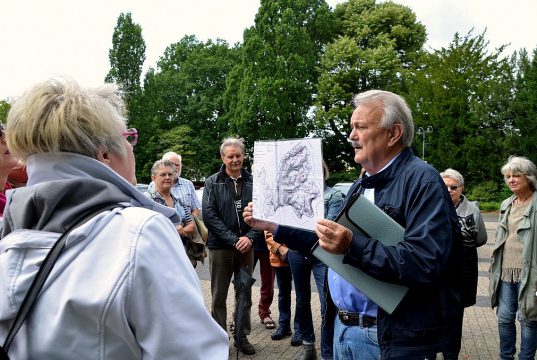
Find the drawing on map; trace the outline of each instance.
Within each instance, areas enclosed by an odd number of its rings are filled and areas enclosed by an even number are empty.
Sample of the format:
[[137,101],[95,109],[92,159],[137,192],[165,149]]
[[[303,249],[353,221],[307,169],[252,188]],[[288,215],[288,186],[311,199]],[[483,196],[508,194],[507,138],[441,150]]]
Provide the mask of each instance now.
[[322,166],[322,151],[320,139],[297,139],[295,140],[267,141],[259,141],[254,143],[254,164],[253,168],[254,184],[253,194],[254,210],[254,217],[275,222],[279,224],[314,230],[317,219],[324,217],[324,209],[323,194],[324,184]]

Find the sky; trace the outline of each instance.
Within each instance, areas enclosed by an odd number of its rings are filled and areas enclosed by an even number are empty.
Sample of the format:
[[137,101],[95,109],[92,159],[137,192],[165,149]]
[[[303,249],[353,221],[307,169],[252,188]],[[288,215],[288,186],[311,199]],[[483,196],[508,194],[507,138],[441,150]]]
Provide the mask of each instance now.
[[[0,58],[0,99],[13,98],[34,84],[55,75],[68,75],[84,86],[96,86],[102,84],[109,69],[108,51],[112,46],[112,36],[120,12],[131,12],[133,21],[142,26],[142,35],[146,44],[146,61],[144,65],[144,72],[150,67],[154,67],[167,46],[179,41],[183,36],[193,34],[201,41],[219,38],[227,40],[231,44],[242,42],[243,30],[253,25],[260,0],[94,0],[90,1],[72,0],[30,0],[18,1],[0,0],[0,36],[2,40]],[[525,47],[530,53],[537,47],[537,0],[397,0],[393,2],[408,6],[416,13],[418,21],[426,26],[428,36],[427,49],[438,49],[448,46],[456,32],[465,36],[473,27],[475,35],[487,30],[485,37],[490,43],[490,50],[509,43],[506,54]],[[333,7],[343,0],[327,0],[328,4]]]

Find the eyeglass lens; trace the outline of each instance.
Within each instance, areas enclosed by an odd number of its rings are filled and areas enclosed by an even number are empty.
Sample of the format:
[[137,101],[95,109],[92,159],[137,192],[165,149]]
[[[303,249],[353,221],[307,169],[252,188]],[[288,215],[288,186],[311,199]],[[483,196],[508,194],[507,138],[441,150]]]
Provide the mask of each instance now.
[[123,134],[128,142],[133,146],[137,144],[138,137],[138,133],[136,129],[132,128],[131,128],[124,132]]

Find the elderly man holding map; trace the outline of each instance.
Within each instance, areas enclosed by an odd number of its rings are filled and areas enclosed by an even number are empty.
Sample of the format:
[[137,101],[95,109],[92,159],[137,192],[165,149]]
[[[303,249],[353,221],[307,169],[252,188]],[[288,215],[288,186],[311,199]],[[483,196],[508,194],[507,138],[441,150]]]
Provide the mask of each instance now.
[[321,248],[330,253],[344,255],[343,261],[379,280],[408,287],[408,291],[395,310],[389,314],[332,270],[328,272],[329,295],[326,316],[327,321],[334,321],[334,359],[424,359],[445,349],[449,342],[451,311],[461,308],[454,285],[456,273],[454,261],[460,251],[460,231],[454,209],[442,180],[435,169],[413,155],[410,146],[415,132],[410,110],[402,97],[386,91],[372,90],[357,95],[353,100],[355,108],[350,121],[351,129],[349,140],[354,150],[354,158],[366,171],[364,177],[353,184],[345,201],[343,208],[359,195],[368,199],[404,228],[404,239],[395,245],[386,245],[376,239],[361,235],[335,222],[322,219],[317,220],[316,233],[255,218],[251,215],[255,204],[249,203],[243,214],[246,223],[255,228],[272,232],[276,241],[285,242],[291,250],[306,251],[318,240]]

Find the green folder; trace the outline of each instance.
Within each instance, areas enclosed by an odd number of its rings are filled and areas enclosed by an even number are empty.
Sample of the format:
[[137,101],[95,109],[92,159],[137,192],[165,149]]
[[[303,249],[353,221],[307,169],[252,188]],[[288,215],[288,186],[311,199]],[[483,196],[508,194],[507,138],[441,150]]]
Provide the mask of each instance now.
[[[313,255],[324,263],[348,282],[363,293],[385,311],[391,315],[408,290],[406,286],[381,281],[367,274],[358,268],[343,262],[344,255],[337,255],[326,252],[317,243],[312,249]],[[385,245],[393,246],[404,239],[405,230],[396,222],[361,194],[350,201],[346,208],[339,215],[336,222],[352,230],[354,234],[359,233],[368,237],[377,239]]]

